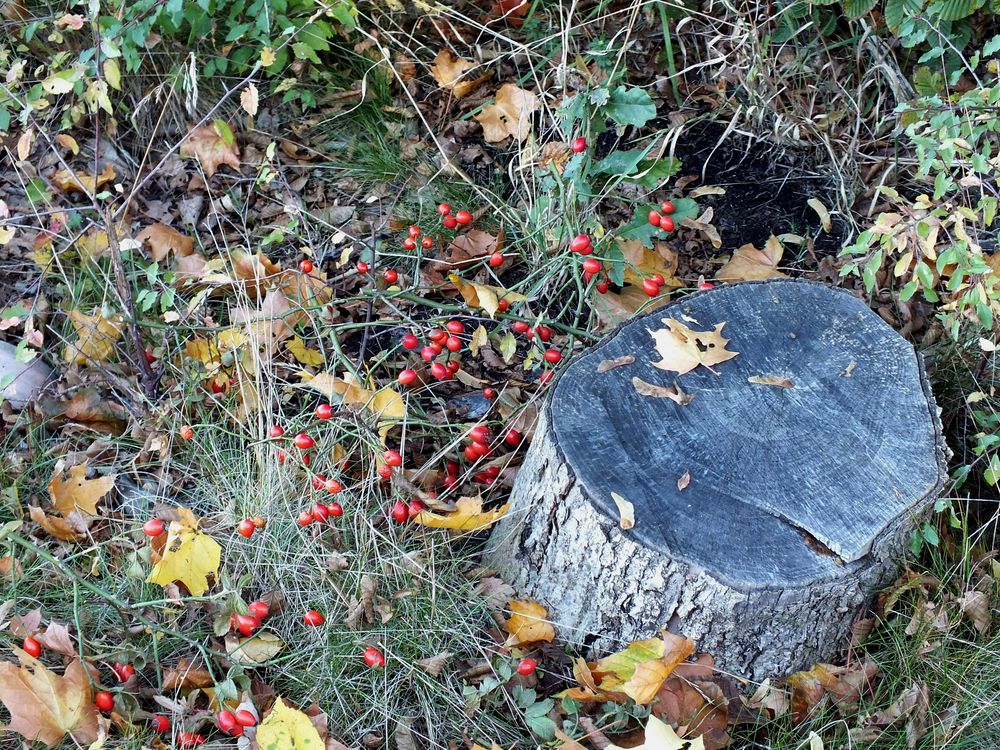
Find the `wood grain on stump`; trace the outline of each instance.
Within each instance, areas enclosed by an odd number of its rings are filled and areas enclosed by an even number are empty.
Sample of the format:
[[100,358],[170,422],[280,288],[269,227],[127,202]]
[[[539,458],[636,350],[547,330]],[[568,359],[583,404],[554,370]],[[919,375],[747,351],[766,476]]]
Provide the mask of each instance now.
[[[921,360],[910,345],[858,299],[845,292],[814,283],[781,279],[727,286],[695,294],[623,326],[568,366],[555,384],[512,494],[512,509],[491,536],[489,560],[522,594],[544,602],[566,638],[604,651],[652,634],[662,625],[693,638],[726,669],[756,680],[790,672],[831,656],[846,645],[850,629],[873,590],[894,577],[910,531],[944,484],[947,449]],[[700,332],[725,322],[723,333],[738,356],[709,369],[701,367],[682,375],[658,369],[651,330],[663,328],[662,318],[673,318]],[[685,405],[637,393],[633,377],[655,385],[680,388],[694,399]],[[634,505],[634,528],[623,530],[612,492]],[[600,363],[629,357],[635,361],[599,374]],[[787,388],[750,382],[761,378],[791,381]]]

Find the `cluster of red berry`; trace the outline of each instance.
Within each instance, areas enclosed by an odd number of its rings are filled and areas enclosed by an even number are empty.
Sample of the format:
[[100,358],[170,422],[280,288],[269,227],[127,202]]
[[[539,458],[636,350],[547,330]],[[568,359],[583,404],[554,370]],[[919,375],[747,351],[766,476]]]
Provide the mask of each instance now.
[[464,226],[470,224],[473,219],[472,214],[466,210],[460,210],[453,215],[449,203],[440,203],[437,209],[438,214],[442,217],[442,224],[445,228],[453,230],[460,226]]
[[257,600],[252,602],[248,606],[248,614],[236,613],[231,614],[230,619],[230,629],[239,632],[245,637],[249,637],[261,627],[265,618],[269,615],[269,607],[264,601]]
[[418,237],[420,239],[419,245],[425,249],[431,249],[434,245],[434,241],[431,237],[426,235],[421,238],[422,232],[421,228],[416,225],[411,225],[408,229],[408,237],[403,240],[402,245],[405,250],[416,250]]
[[[428,342],[422,348],[420,339],[412,333],[405,334],[400,342],[403,348],[410,351],[420,348],[419,355],[424,362],[430,363],[431,376],[439,380],[451,380],[461,368],[460,361],[453,356],[463,349],[464,343],[461,337],[465,332],[465,326],[461,321],[453,319],[447,322],[444,329],[433,329],[427,335]],[[414,385],[419,379],[418,373],[413,368],[406,368],[400,372],[397,379],[402,386]],[[443,362],[436,360],[445,350],[449,351]]]
[[426,506],[420,499],[412,499],[408,503],[401,500],[396,500],[389,510],[389,515],[397,524],[403,524],[414,518],[421,512],[426,510]]
[[648,220],[651,225],[661,228],[665,231],[670,232],[674,230],[675,226],[674,219],[669,215],[674,213],[675,207],[671,201],[667,200],[661,203],[661,211],[650,210],[648,214]]
[[247,709],[240,709],[234,712],[228,709],[223,709],[216,714],[216,719],[219,729],[230,736],[237,737],[242,736],[244,729],[250,727],[256,726],[258,719],[255,713]]

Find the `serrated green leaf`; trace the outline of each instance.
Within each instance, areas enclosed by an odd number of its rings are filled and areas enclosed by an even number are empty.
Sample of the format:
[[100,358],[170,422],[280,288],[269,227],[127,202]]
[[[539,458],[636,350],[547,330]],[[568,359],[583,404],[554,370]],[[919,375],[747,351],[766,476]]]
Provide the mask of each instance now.
[[842,5],[845,14],[852,18],[859,18],[870,12],[877,4],[877,0],[843,0]]
[[[933,0],[928,7],[928,11],[938,19],[945,21],[954,21],[966,18],[980,8],[983,4],[984,0]],[[960,48],[964,45],[955,45]]]
[[922,10],[923,4],[923,0],[887,0],[885,6],[885,20],[890,29],[898,33],[900,26],[905,18],[914,16]]

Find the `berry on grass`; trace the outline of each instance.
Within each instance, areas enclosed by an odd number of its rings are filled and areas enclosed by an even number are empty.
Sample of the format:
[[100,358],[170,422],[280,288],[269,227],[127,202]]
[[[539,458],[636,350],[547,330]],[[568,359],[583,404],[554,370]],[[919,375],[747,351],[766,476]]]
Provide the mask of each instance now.
[[314,265],[312,261],[308,259],[303,259],[299,264],[299,268],[302,273],[308,274],[312,272],[314,268]]
[[142,529],[144,534],[150,537],[156,537],[163,533],[165,526],[161,518],[151,518],[144,523]]
[[195,433],[193,427],[189,425],[184,425],[179,429],[179,434],[181,438],[187,441],[193,439]]
[[517,664],[517,671],[520,676],[529,676],[535,672],[537,668],[537,661],[532,658],[524,658]]
[[252,519],[244,519],[239,522],[237,529],[238,533],[245,538],[249,538],[253,535],[257,528]]
[[295,447],[301,450],[307,450],[311,448],[315,445],[315,441],[308,434],[303,432],[296,435],[293,440]]
[[363,653],[363,661],[371,668],[381,668],[385,666],[386,661],[384,656],[381,651],[373,646],[368,646]]
[[317,627],[323,625],[325,622],[325,618],[323,614],[316,610],[309,610],[303,615],[303,620],[306,625]]
[[574,153],[581,153],[587,149],[587,140],[583,137],[577,137],[572,141],[571,146],[571,151]]
[[112,711],[114,707],[114,697],[109,691],[100,691],[95,694],[94,702],[95,706],[101,711],[106,713]]
[[22,641],[22,649],[27,653],[34,658],[38,658],[42,652],[42,647],[39,641],[29,635]]

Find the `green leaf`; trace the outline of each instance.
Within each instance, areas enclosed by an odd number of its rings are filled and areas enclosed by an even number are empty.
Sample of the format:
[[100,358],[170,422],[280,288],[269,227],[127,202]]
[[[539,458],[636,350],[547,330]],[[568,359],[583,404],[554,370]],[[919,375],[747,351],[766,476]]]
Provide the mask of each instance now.
[[639,127],[645,124],[656,116],[656,108],[649,94],[643,89],[620,86],[611,91],[607,104],[604,107],[604,114],[620,125],[631,125]]
[[626,177],[635,173],[638,165],[648,152],[649,148],[645,149],[636,149],[625,151],[613,151],[601,160],[594,164],[593,169],[595,173]]
[[904,18],[913,16],[917,14],[921,11],[923,4],[923,0],[887,0],[885,7],[885,20],[890,29],[894,32],[898,32],[901,24]]
[[[984,0],[933,0],[928,7],[928,11],[939,20],[948,21],[960,20],[969,16],[983,5]],[[964,45],[955,45],[960,48]]]
[[628,178],[630,182],[634,182],[654,191],[680,171],[681,165],[680,160],[674,157],[667,157],[656,160],[644,160],[638,164],[637,170],[642,176],[636,178],[632,177]]
[[877,0],[843,0],[842,5],[845,14],[852,18],[859,18],[870,12],[877,4]]

